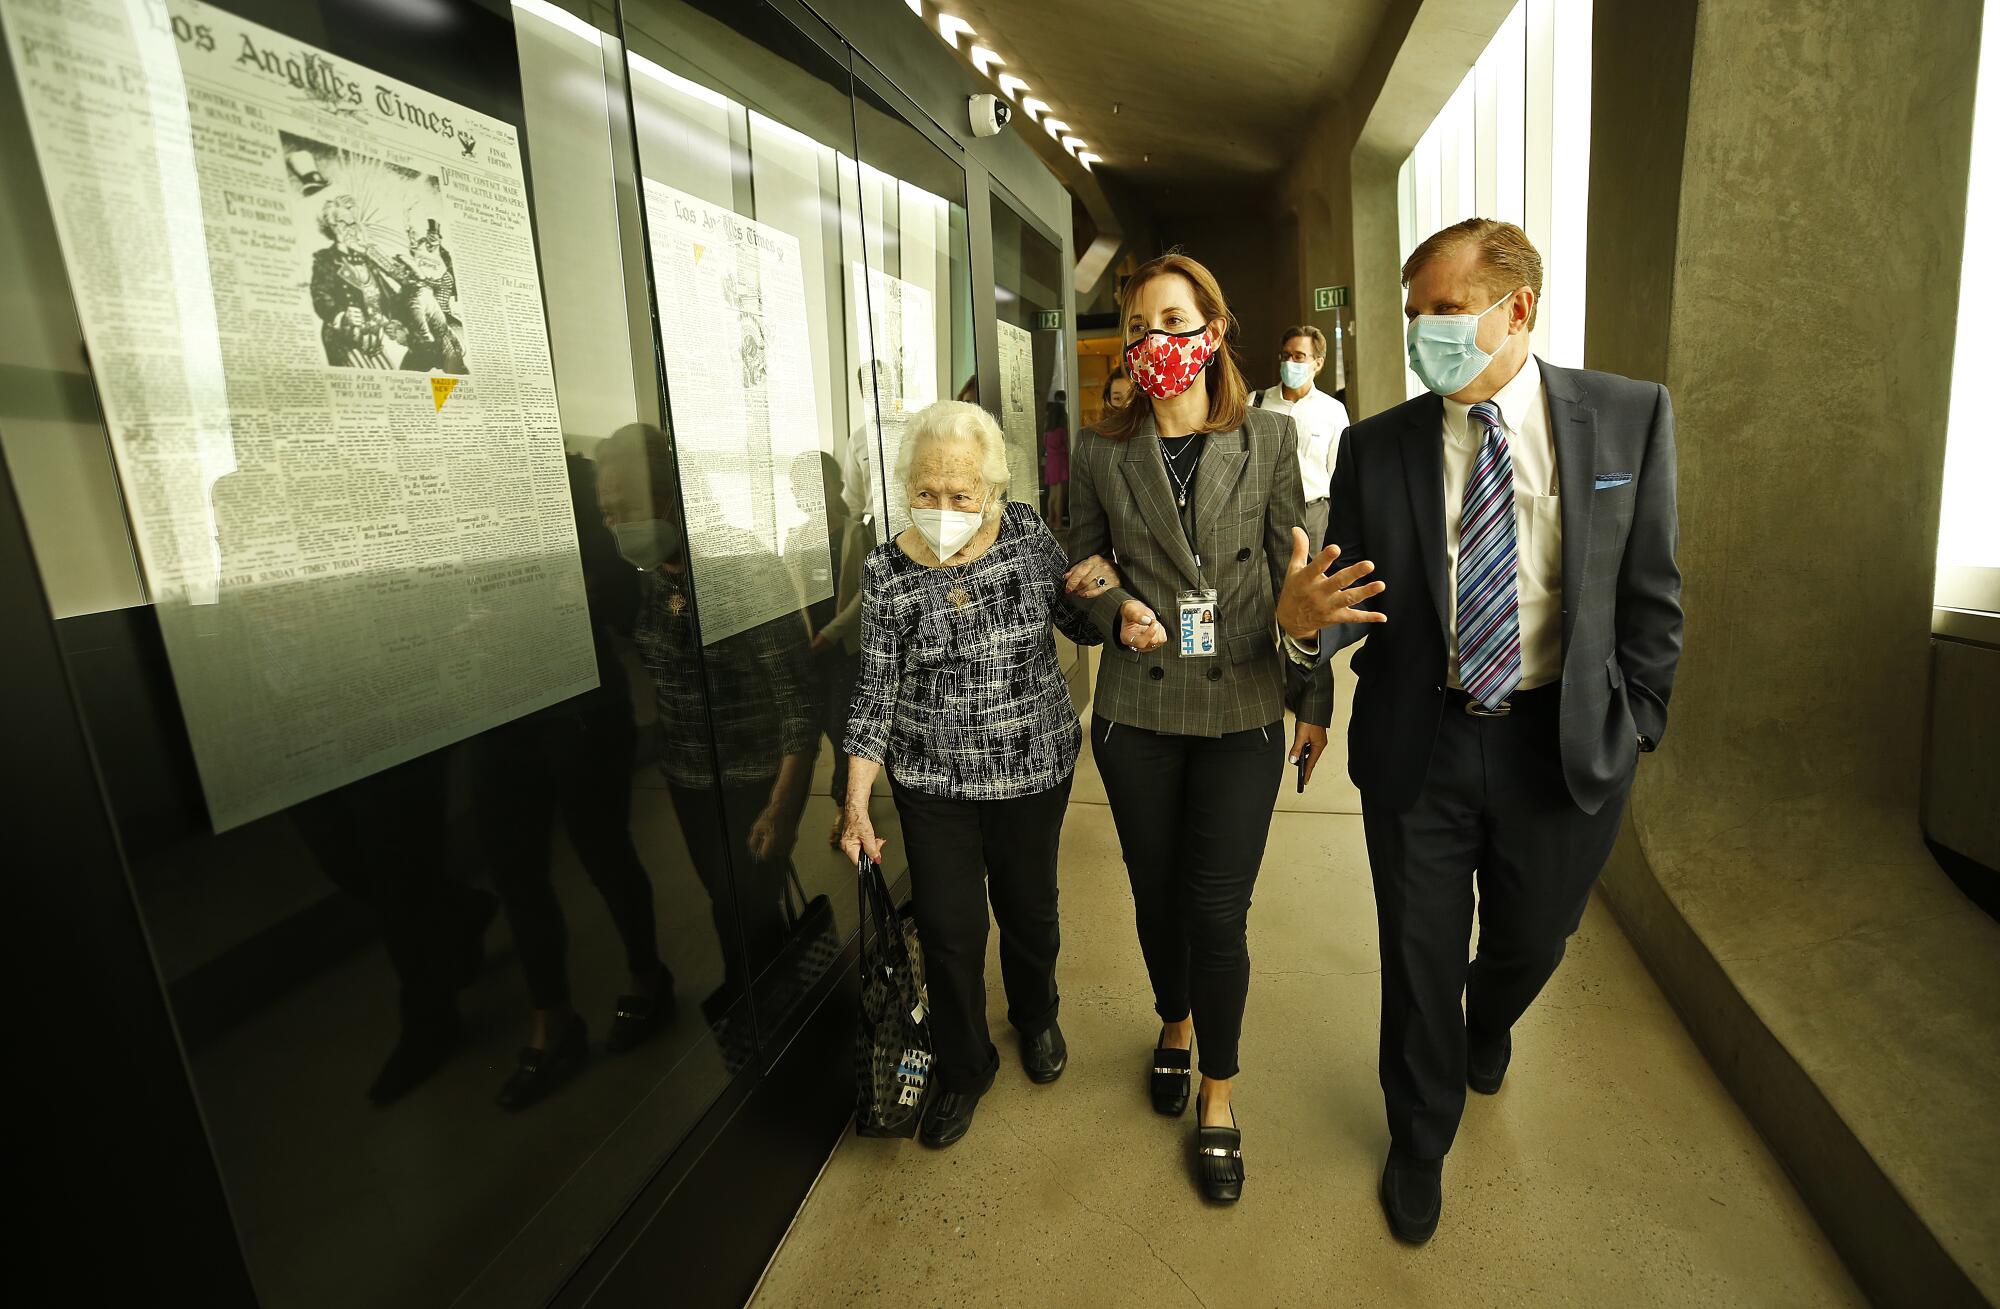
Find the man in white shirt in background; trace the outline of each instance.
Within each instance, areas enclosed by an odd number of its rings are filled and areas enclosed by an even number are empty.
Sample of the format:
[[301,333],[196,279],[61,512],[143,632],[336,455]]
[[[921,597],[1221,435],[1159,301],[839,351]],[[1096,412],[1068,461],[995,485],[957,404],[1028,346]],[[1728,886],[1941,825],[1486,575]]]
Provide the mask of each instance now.
[[1309,540],[1317,547],[1324,542],[1328,516],[1328,494],[1340,437],[1349,424],[1345,406],[1314,383],[1325,362],[1325,336],[1317,327],[1302,325],[1289,328],[1282,336],[1279,355],[1279,384],[1252,396],[1252,405],[1292,416],[1298,431],[1298,450]]

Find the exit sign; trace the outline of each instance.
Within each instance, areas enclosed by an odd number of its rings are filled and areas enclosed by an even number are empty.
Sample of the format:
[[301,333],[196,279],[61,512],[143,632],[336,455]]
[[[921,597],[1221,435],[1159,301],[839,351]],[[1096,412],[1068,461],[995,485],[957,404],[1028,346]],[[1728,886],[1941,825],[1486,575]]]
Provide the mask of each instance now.
[[1041,330],[1051,330],[1060,329],[1063,325],[1063,312],[1058,310],[1036,312],[1036,327]]
[[1314,303],[1313,307],[1315,312],[1328,311],[1349,306],[1349,288],[1345,286],[1315,288],[1314,293]]

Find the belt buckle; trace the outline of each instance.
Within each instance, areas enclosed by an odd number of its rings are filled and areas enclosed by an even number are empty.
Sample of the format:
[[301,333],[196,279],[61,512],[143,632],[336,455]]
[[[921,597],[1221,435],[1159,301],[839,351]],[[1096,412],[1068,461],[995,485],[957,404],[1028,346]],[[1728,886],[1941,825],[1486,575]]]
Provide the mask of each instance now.
[[1467,714],[1476,718],[1500,718],[1508,716],[1511,712],[1511,700],[1504,699],[1497,707],[1489,709],[1476,699],[1468,696],[1464,707]]

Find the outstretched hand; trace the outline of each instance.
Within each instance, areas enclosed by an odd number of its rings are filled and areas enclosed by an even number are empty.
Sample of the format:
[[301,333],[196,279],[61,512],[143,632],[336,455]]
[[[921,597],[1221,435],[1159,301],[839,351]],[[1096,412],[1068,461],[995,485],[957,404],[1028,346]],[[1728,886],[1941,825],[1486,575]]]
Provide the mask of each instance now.
[[1387,615],[1355,607],[1386,590],[1385,582],[1361,580],[1374,570],[1372,562],[1362,561],[1328,575],[1341,552],[1334,544],[1309,557],[1310,542],[1303,528],[1293,528],[1293,549],[1276,607],[1276,617],[1282,629],[1298,640],[1309,639],[1330,623],[1386,623]]

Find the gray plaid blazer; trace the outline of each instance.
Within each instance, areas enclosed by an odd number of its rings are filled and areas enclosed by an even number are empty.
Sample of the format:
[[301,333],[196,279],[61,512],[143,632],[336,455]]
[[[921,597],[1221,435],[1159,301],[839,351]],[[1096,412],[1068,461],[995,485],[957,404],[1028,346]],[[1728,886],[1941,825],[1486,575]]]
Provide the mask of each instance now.
[[[1119,444],[1086,427],[1079,433],[1072,454],[1068,549],[1072,561],[1096,554],[1114,558],[1123,582],[1088,604],[1089,617],[1106,637],[1096,686],[1094,713],[1110,721],[1163,733],[1214,737],[1280,721],[1286,704],[1287,663],[1278,646],[1273,607],[1291,557],[1293,527],[1305,522],[1294,426],[1291,417],[1251,408],[1239,429],[1209,434],[1192,489],[1196,542],[1191,550],[1171,492],[1154,420],[1149,414],[1131,439]],[[1219,654],[1182,660],[1177,649],[1177,593],[1202,587],[1217,591]],[[1151,606],[1171,635],[1167,645],[1142,656],[1118,643],[1119,610],[1132,598]],[[1302,721],[1326,726],[1332,717],[1332,679],[1324,666],[1300,682],[1294,707]]]

